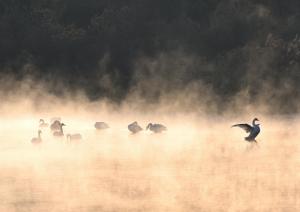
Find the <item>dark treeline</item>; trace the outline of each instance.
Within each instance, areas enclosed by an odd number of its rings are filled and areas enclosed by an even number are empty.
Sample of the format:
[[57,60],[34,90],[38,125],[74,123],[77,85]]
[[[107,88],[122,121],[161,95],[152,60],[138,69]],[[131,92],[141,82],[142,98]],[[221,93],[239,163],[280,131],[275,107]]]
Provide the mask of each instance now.
[[[106,97],[116,100],[122,100],[132,88],[138,85],[140,78],[136,77],[139,71],[146,72],[136,65],[140,58],[149,58],[155,61],[158,55],[179,52],[181,56],[192,56],[194,60],[182,65],[185,71],[178,86],[184,86],[194,81],[201,81],[211,86],[215,94],[225,99],[233,96],[243,89],[247,89],[253,97],[268,84],[268,88],[275,88],[282,91],[278,93],[274,92],[270,98],[299,98],[300,80],[299,67],[300,53],[300,0],[294,0],[108,0],[0,0],[0,65],[2,74],[12,74],[17,81],[29,75],[36,79],[50,83],[50,91],[56,92],[56,83],[62,83],[69,89],[83,88],[91,99]],[[161,66],[154,73],[158,75],[165,72]],[[166,72],[171,75],[176,75],[176,69]],[[109,86],[103,82],[103,77],[109,79]],[[172,83],[166,77],[165,83]]]

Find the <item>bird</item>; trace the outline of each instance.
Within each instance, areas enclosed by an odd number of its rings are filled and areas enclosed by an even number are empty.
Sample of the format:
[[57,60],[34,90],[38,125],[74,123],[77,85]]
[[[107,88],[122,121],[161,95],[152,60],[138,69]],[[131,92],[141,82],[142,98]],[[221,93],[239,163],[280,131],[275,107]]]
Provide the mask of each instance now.
[[47,127],[50,125],[47,123],[45,123],[44,119],[40,119],[39,122],[39,127],[42,128]]
[[61,127],[61,122],[57,120],[56,120],[50,125],[50,129],[53,131],[59,131]]
[[246,138],[245,136],[245,140],[249,142],[253,142],[257,143],[257,141],[255,139],[260,132],[260,127],[259,125],[261,124],[257,124],[254,122],[259,121],[257,118],[254,118],[252,122],[252,126],[248,124],[236,124],[231,126],[234,127],[239,127],[245,130],[247,134],[248,132],[249,134]]
[[128,125],[128,130],[132,132],[134,134],[135,134],[143,130],[142,127],[139,126],[137,122],[137,121],[134,122]]
[[64,136],[63,130],[63,126],[67,126],[63,123],[60,123],[60,127],[59,131],[55,131],[53,132],[53,136],[57,137],[61,137]]
[[167,129],[168,128],[161,124],[155,124],[149,123],[146,128],[146,130],[151,129],[149,130],[155,133],[161,133],[162,131],[166,131]]
[[78,140],[77,141],[82,139],[82,138],[81,134],[77,133],[75,134],[67,134],[67,140],[72,141]]
[[94,125],[94,126],[97,130],[101,130],[109,128],[109,125],[107,123],[103,122],[96,122]]
[[38,137],[35,137],[31,139],[31,143],[33,144],[37,144],[36,145],[41,143],[42,141],[41,135],[42,131],[40,130],[38,130]]

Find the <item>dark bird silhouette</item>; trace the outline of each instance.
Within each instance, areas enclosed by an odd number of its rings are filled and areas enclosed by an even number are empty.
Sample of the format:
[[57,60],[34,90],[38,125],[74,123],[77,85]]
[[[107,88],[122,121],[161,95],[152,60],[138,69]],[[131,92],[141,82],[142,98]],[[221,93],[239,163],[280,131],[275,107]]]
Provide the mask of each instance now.
[[94,127],[98,130],[108,129],[109,127],[109,125],[107,123],[103,122],[96,122],[94,125]]
[[82,138],[81,134],[77,133],[75,134],[67,134],[67,140],[70,142],[74,141],[78,141],[82,140]]
[[50,125],[50,129],[53,131],[60,131],[61,127],[61,122],[57,120],[56,120]]
[[252,122],[252,126],[248,124],[236,124],[231,127],[239,127],[245,130],[247,134],[248,133],[250,134],[246,137],[245,138],[246,141],[253,142],[258,142],[255,139],[260,132],[260,129],[259,124],[254,123],[257,121],[260,121],[256,118],[254,118]]
[[57,131],[53,132],[53,136],[57,137],[61,137],[64,136],[63,127],[63,126],[67,126],[63,123],[60,123],[59,128],[60,126],[59,131]]
[[166,131],[167,129],[164,125],[160,124],[155,124],[149,123],[146,128],[147,131],[148,129],[153,132],[156,133],[161,133],[162,131]]
[[42,140],[41,135],[42,131],[40,129],[38,132],[38,137],[35,137],[31,139],[31,143],[36,145],[42,143]]
[[135,134],[143,130],[142,127],[140,127],[136,121],[128,125],[128,130],[132,132],[134,134]]

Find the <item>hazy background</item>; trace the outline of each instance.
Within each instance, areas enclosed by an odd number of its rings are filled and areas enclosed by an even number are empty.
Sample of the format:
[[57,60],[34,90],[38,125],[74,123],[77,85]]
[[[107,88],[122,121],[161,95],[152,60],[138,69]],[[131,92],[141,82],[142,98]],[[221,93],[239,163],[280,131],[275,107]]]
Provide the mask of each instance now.
[[[183,92],[182,96],[191,95],[200,102],[219,102],[215,105],[214,112],[222,112],[235,97],[243,97],[246,104],[254,104],[262,101],[264,105],[272,105],[272,112],[289,113],[298,112],[299,84],[300,76],[299,72],[300,42],[298,36],[300,28],[300,4],[298,0],[260,0],[155,0],[151,1],[143,0],[28,0],[24,1],[12,0],[0,0],[0,67],[3,90],[6,92],[19,85],[20,81],[30,78],[34,81],[45,85],[51,94],[59,96],[67,92],[84,92],[91,101],[107,98],[117,103],[121,102],[133,93],[143,101],[154,103],[161,100],[165,96]],[[210,91],[209,99],[202,100],[204,92]]]
[[[300,211],[300,172],[299,142],[300,50],[300,1],[293,0],[122,0],[0,0],[0,212],[51,211],[55,212],[136,211]],[[67,144],[65,139],[54,139],[49,129],[43,129],[42,135],[43,143],[39,146],[32,146],[30,139],[37,136],[39,118],[44,118],[49,124],[49,118],[60,116],[66,125],[65,133],[81,133],[83,140],[78,144]],[[240,129],[229,127],[236,123],[250,123],[254,117],[259,118],[262,130],[258,137],[259,146],[253,147],[242,139],[247,135]],[[150,122],[167,125],[168,131],[157,136],[146,130],[134,136],[127,131],[127,124],[137,121],[144,127]],[[112,128],[102,132],[94,130],[94,121],[106,121]]]

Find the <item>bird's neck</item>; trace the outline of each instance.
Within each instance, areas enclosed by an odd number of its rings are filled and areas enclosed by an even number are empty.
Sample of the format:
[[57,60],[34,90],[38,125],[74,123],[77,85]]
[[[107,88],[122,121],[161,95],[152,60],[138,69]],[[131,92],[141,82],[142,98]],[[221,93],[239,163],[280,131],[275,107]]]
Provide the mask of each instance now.
[[255,124],[256,120],[253,120],[252,124],[253,126],[257,126],[257,125],[256,122]]

